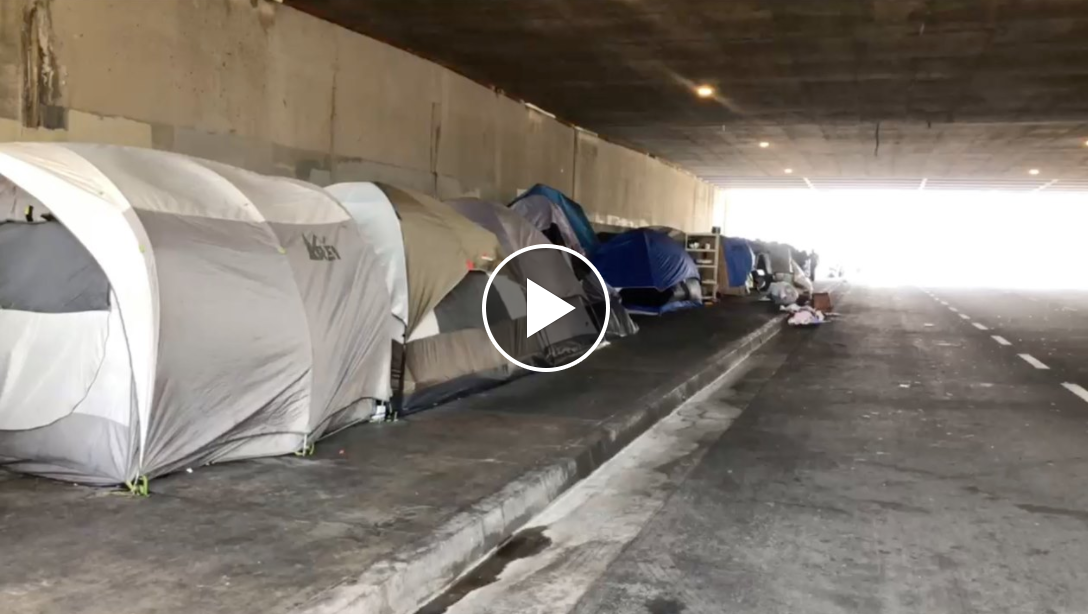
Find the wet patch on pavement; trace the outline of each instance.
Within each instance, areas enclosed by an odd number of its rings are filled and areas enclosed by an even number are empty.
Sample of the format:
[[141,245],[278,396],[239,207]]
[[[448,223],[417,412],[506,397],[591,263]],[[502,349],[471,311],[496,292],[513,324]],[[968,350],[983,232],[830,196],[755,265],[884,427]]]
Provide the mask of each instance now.
[[507,565],[514,561],[535,556],[551,545],[551,539],[544,534],[545,527],[534,527],[519,532],[497,549],[489,558],[467,575],[456,582],[451,588],[419,610],[418,614],[442,614],[470,593],[495,582]]

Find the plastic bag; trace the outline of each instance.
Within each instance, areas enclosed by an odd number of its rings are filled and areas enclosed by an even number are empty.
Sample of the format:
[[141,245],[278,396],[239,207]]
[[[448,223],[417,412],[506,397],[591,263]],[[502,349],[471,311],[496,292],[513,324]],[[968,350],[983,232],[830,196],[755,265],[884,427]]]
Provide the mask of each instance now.
[[768,293],[774,303],[780,306],[794,304],[800,297],[800,293],[791,283],[778,281],[771,284],[769,288]]

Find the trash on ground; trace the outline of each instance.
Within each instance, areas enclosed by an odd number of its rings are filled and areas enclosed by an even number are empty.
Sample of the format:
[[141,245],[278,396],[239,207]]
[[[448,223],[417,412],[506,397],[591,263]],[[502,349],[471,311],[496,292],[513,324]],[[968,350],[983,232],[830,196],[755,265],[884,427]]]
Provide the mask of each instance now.
[[[798,307],[788,320],[788,324],[792,326],[814,326],[819,325],[825,322],[825,315],[821,312],[810,307]],[[797,307],[795,304],[789,307]]]
[[768,291],[768,295],[777,305],[781,306],[790,305],[796,303],[800,297],[800,293],[792,284],[782,281],[777,281],[770,284]]
[[814,292],[812,296],[811,304],[814,309],[826,313],[832,311],[833,307],[830,295],[828,292]]

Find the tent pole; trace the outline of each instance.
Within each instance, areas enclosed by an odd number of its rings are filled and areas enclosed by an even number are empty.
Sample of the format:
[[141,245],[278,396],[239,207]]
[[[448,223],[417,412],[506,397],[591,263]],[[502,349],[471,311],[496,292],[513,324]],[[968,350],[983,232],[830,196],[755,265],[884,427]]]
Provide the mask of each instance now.
[[403,407],[404,387],[406,372],[407,336],[406,334],[405,341],[401,346],[401,351],[399,369],[399,374],[396,391],[393,396],[393,401],[391,404],[390,411],[386,416],[386,421],[394,421],[399,419]]

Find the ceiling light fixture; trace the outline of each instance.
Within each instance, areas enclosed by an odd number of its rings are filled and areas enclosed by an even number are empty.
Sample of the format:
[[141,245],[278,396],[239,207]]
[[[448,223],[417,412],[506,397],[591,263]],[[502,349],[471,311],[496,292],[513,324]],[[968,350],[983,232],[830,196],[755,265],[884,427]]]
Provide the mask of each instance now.
[[791,174],[793,173],[793,169],[791,168],[787,168],[785,169],[784,170],[785,174]]
[[711,86],[706,84],[698,86],[695,90],[696,94],[701,98],[711,98],[715,93],[715,89]]
[[759,147],[764,149],[769,147],[770,143],[766,141],[762,141],[759,143]]
[[1035,168],[1033,168],[1028,171],[1029,174],[1034,176],[1040,174],[1040,170]]

